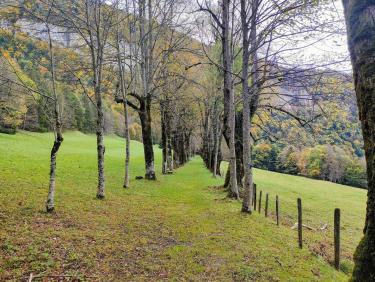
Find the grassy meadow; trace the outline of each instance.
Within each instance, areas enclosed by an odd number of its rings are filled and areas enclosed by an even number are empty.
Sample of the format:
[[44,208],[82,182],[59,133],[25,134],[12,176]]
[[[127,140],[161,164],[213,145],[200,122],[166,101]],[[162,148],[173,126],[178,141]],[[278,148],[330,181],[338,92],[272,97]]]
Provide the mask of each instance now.
[[[254,171],[258,190],[263,190],[263,205],[266,191],[270,196],[270,211],[274,212],[274,195],[279,194],[281,206],[281,227],[276,226],[273,213],[268,219],[257,212],[251,216],[240,214],[240,202],[226,199],[224,191],[214,187],[223,184],[223,178],[214,179],[204,167],[200,158],[196,157],[172,175],[161,176],[161,151],[155,147],[158,181],[134,180],[135,176],[144,174],[143,151],[142,144],[133,141],[131,145],[131,189],[122,188],[124,164],[124,140],[115,136],[106,136],[106,199],[96,200],[96,137],[76,132],[65,133],[65,139],[58,156],[55,208],[56,212],[52,214],[45,213],[44,206],[48,188],[49,153],[53,140],[53,135],[49,133],[42,134],[21,131],[15,135],[0,134],[0,281],[26,281],[31,272],[38,277],[32,281],[41,281],[58,277],[68,279],[77,277],[84,281],[346,281],[352,265],[352,254],[360,238],[364,220],[366,191],[327,182],[259,170]],[[333,210],[337,207],[342,209],[342,271],[338,272],[332,266]],[[296,200],[298,196],[302,198],[304,223],[316,229],[328,223],[327,230],[312,231],[304,229],[304,248],[299,251],[297,243],[297,231],[290,228],[296,221]]]

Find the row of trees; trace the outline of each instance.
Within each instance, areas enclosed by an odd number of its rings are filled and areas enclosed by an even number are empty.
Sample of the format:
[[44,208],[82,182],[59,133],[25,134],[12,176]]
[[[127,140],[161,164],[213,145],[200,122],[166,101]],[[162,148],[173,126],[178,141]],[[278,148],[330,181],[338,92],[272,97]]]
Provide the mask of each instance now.
[[[152,144],[159,141],[163,152],[163,174],[172,171],[175,164],[184,164],[193,150],[193,139],[201,141],[200,152],[207,166],[215,175],[220,173],[219,167],[222,159],[221,144],[223,135],[230,152],[230,164],[224,185],[233,197],[238,198],[242,189],[250,194],[252,173],[244,168],[254,166],[252,144],[266,138],[273,139],[278,130],[273,124],[282,120],[276,113],[287,115],[286,124],[294,122],[301,127],[308,127],[325,109],[322,105],[328,97],[319,98],[318,92],[331,81],[322,81],[322,72],[306,67],[287,67],[282,64],[283,53],[291,50],[290,44],[281,45],[280,41],[313,31],[317,23],[310,20],[317,9],[297,3],[282,3],[286,6],[262,5],[257,2],[223,2],[221,7],[208,2],[198,3],[198,13],[209,15],[203,18],[211,23],[211,30],[201,29],[202,46],[187,35],[192,31],[183,19],[185,6],[183,1],[165,1],[160,7],[151,1],[125,1],[84,3],[80,1],[68,4],[57,1],[35,1],[34,5],[22,6],[22,14],[44,26],[61,27],[77,35],[70,51],[52,45],[53,40],[43,48],[36,48],[17,39],[16,49],[10,52],[25,70],[30,62],[22,62],[20,54],[28,54],[32,65],[29,71],[31,78],[39,83],[38,88],[52,88],[51,93],[44,93],[39,100],[38,113],[48,112],[45,121],[52,129],[50,118],[54,116],[52,92],[56,91],[60,123],[67,128],[76,115],[77,129],[96,129],[98,145],[98,198],[104,197],[104,147],[103,134],[115,127],[115,132],[126,137],[126,156],[124,186],[129,186],[129,137],[142,138],[144,147],[146,179],[156,179]],[[32,60],[33,49],[42,49],[38,63]],[[2,45],[9,46],[16,42],[17,34],[12,38],[3,40]],[[52,78],[52,67],[56,64],[57,80]],[[43,76],[35,75],[35,66],[42,70]],[[302,16],[306,18],[305,23],[295,24]],[[287,86],[295,92],[303,92],[298,94],[284,91]],[[53,64],[49,63],[53,50],[55,54]],[[34,87],[30,87],[34,94],[42,94]],[[55,86],[46,84],[46,80],[54,82]],[[297,44],[302,39],[293,39],[293,44]],[[137,115],[140,123],[133,123]],[[75,114],[65,112],[72,109]],[[69,12],[74,6],[74,14]],[[276,28],[280,31],[273,35]],[[197,21],[198,28],[202,22]]]
[[[48,211],[52,211],[55,185],[56,157],[63,140],[62,133],[64,121],[71,121],[73,116],[63,110],[70,108],[64,101],[70,97],[67,92],[74,92],[74,97],[80,99],[72,102],[79,111],[81,103],[85,103],[83,115],[94,113],[88,120],[96,119],[95,131],[97,138],[98,176],[97,198],[102,199],[105,195],[105,156],[104,134],[111,124],[107,114],[121,112],[123,125],[117,127],[123,130],[126,145],[124,187],[129,187],[130,134],[137,135],[140,128],[144,148],[145,170],[145,179],[156,180],[153,148],[155,136],[153,130],[160,132],[160,141],[163,151],[163,173],[171,173],[176,166],[183,165],[190,157],[194,149],[192,144],[194,127],[196,123],[193,106],[189,104],[189,94],[195,88],[186,83],[192,76],[189,65],[198,59],[192,50],[194,41],[186,35],[190,32],[181,28],[180,18],[186,3],[177,1],[87,1],[39,1],[20,1],[19,5],[10,7],[20,9],[24,18],[37,23],[44,37],[40,44],[44,46],[30,60],[33,67],[38,66],[37,70],[24,67],[19,69],[13,68],[11,74],[2,74],[2,80],[9,83],[13,87],[18,86],[33,98],[44,113],[50,128],[55,131],[55,141],[51,151],[50,172],[50,188],[46,206]],[[53,40],[56,29],[69,30],[75,38],[69,52]],[[28,47],[34,44],[26,44],[25,51],[20,44],[15,44],[18,33],[13,31],[9,44],[16,49],[8,61],[20,59],[20,54],[32,54]],[[140,127],[130,125],[129,110],[138,117]],[[25,73],[31,75],[25,79]],[[152,117],[160,119],[154,122]],[[41,73],[41,77],[33,77]],[[28,81],[37,82],[32,85]],[[82,117],[77,118],[82,121]]]
[[[218,57],[214,49],[204,50],[209,63],[217,68],[217,75],[220,79],[213,80],[223,92],[221,99],[212,97],[202,103],[204,118],[202,124],[204,128],[203,137],[202,155],[208,168],[216,175],[222,155],[218,130],[221,130],[229,150],[227,158],[229,163],[225,184],[230,196],[236,198],[243,194],[243,212],[251,213],[252,180],[253,154],[253,144],[265,136],[272,139],[274,134],[268,131],[263,119],[266,114],[271,117],[275,112],[287,115],[302,127],[310,127],[313,121],[323,112],[316,102],[317,89],[324,83],[321,79],[323,71],[318,70],[318,63],[304,65],[303,60],[294,65],[292,59],[286,63],[285,58],[292,54],[298,58],[298,50],[303,49],[309,43],[321,40],[325,32],[334,32],[337,28],[332,29],[332,24],[324,18],[324,24],[317,19],[316,14],[322,11],[322,7],[317,8],[317,4],[300,1],[281,1],[276,4],[272,2],[254,0],[250,1],[221,1],[219,6],[207,1],[198,1],[199,11],[208,15],[213,29],[204,34],[203,38],[211,38],[213,46],[220,50]],[[295,99],[308,101],[300,105],[295,105]],[[222,126],[214,124],[221,119]],[[220,97],[217,90],[215,97]],[[319,33],[315,32],[319,25]],[[258,129],[264,133],[259,134]],[[322,5],[328,4],[323,1]]]
[[[230,195],[238,197],[237,178],[237,160],[242,158],[242,166],[245,174],[244,185],[244,198],[242,211],[251,213],[252,179],[251,144],[250,144],[252,117],[260,107],[260,97],[263,91],[275,93],[267,82],[275,82],[269,78],[275,78],[269,66],[274,64],[268,57],[277,57],[284,44],[295,44],[294,37],[298,34],[311,31],[307,23],[310,10],[306,1],[297,2],[289,1],[281,1],[277,3],[254,0],[250,1],[230,1],[222,0],[220,10],[206,2],[200,3],[200,10],[209,14],[213,22],[213,30],[221,41],[222,54],[221,61],[215,63],[222,73],[223,81],[224,128],[223,133],[229,148],[229,172]],[[351,0],[343,0],[349,47],[353,70],[355,87],[364,142],[364,148],[366,159],[368,190],[368,196],[364,236],[355,253],[355,267],[351,281],[375,281],[375,261],[373,257],[375,250],[375,176],[375,123],[374,96],[375,90],[374,81],[375,77],[374,64],[375,22],[373,18],[375,6],[373,1]],[[236,86],[242,84],[242,113],[242,125],[242,134],[235,134],[236,122],[235,100],[233,92]],[[213,141],[213,146],[206,146],[203,154],[206,165],[216,173],[216,160],[218,156],[215,144],[215,138],[207,138],[204,140]],[[237,54],[242,54],[242,70],[238,72],[232,70]],[[307,125],[313,119],[304,119],[292,112],[288,113],[303,126]],[[266,102],[263,107],[281,111],[288,112],[285,108],[276,107]],[[288,39],[277,45],[276,51],[272,46],[276,37]],[[310,159],[321,160],[313,155],[319,155],[321,147],[310,153]],[[241,156],[235,148],[238,143],[243,145]],[[323,26],[331,28],[331,32],[336,29],[326,21]],[[235,52],[238,45],[243,49],[239,52]],[[335,173],[330,172],[331,177],[336,178]],[[216,136],[214,131],[207,136]],[[211,155],[214,155],[214,162],[211,161]],[[244,142],[236,142],[236,135],[238,139]],[[238,37],[243,44],[238,44]],[[235,20],[241,18],[240,24]],[[316,10],[313,14],[317,19]],[[297,18],[303,14],[303,19]],[[268,95],[268,100],[273,100]],[[288,37],[292,33],[293,38]],[[287,30],[285,34],[283,27]]]

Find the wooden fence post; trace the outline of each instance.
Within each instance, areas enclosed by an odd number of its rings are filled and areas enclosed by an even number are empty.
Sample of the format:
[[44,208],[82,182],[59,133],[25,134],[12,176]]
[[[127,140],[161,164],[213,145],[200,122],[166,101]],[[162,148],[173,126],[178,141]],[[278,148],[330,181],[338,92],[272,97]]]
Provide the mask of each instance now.
[[257,207],[257,188],[255,183],[253,184],[254,190],[254,211],[256,211]]
[[259,196],[258,211],[259,214],[261,211],[261,205],[262,201],[261,203],[262,199],[262,191],[261,189]]
[[302,248],[302,205],[301,198],[299,198],[297,199],[298,211],[298,236],[299,248],[303,249]]
[[265,217],[268,217],[268,203],[269,197],[268,193],[266,193],[266,197],[265,208]]
[[335,267],[338,271],[340,268],[340,209],[336,208],[334,211],[334,257],[335,255],[334,259]]
[[276,196],[276,220],[278,227],[279,225],[279,199],[277,194]]

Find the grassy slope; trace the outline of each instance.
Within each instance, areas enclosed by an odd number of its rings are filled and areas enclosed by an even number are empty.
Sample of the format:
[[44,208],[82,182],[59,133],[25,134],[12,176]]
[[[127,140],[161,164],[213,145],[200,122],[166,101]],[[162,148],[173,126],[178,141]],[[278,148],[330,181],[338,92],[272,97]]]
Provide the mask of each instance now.
[[[239,280],[274,281],[343,281],[348,277],[334,270],[321,257],[313,256],[308,249],[297,250],[296,233],[287,225],[277,228],[272,220],[256,214],[250,217],[239,214],[239,203],[226,200],[222,192],[206,187],[221,184],[222,179],[212,179],[198,157],[172,175],[164,176],[159,173],[157,182],[131,180],[131,189],[122,189],[123,161],[123,140],[117,137],[106,137],[106,173],[107,181],[106,200],[95,200],[96,187],[95,136],[88,137],[80,133],[65,133],[65,140],[58,158],[58,167],[56,201],[57,214],[49,215],[44,213],[44,203],[47,191],[49,150],[53,135],[22,132],[14,136],[0,135],[0,281],[11,279],[18,281],[32,272],[39,274],[69,274],[93,276],[87,280],[116,281],[172,280],[217,281]],[[311,224],[319,225],[319,221],[329,221],[334,205],[344,208],[343,217],[345,248],[351,250],[359,239],[365,195],[361,190],[345,189],[338,185],[256,170],[256,180],[259,186],[273,194],[278,190],[282,203],[282,212],[294,215],[296,196],[302,194],[306,220]],[[141,143],[132,142],[132,177],[143,174],[142,149]],[[307,231],[307,243],[312,244],[324,234]],[[157,155],[157,167],[160,168],[160,151]],[[293,223],[294,219],[286,217],[285,223]],[[347,237],[351,234],[355,236],[353,240]]]

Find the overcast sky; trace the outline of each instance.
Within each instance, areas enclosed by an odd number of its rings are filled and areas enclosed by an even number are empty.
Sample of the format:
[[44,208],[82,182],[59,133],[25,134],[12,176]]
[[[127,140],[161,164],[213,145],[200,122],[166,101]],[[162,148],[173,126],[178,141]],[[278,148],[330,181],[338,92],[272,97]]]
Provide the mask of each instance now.
[[[289,45],[284,48],[292,50],[282,53],[283,60],[292,65],[327,65],[329,68],[344,72],[351,72],[351,67],[349,57],[343,11],[341,0],[330,0],[327,4],[323,5],[320,2],[316,18],[317,25],[319,23],[327,22],[325,29],[320,34],[316,34],[310,38],[305,38],[306,34],[300,35],[299,39],[297,39],[298,43],[292,42],[291,37],[290,39]],[[208,28],[202,28],[209,34],[211,29],[207,20],[206,20],[205,24]],[[287,40],[278,44],[274,44],[274,48],[278,48],[278,45],[284,45]],[[202,3],[210,2],[210,0],[197,0]],[[190,7],[190,11],[196,9],[193,3]],[[216,0],[211,0],[212,3],[219,2]],[[293,39],[298,38],[298,35],[293,37]]]
[[338,25],[338,33],[327,34],[327,38],[303,50],[303,52],[307,58],[309,57],[320,61],[324,63],[330,60],[346,60],[346,63],[341,63],[336,66],[337,70],[348,72],[352,71],[351,70],[350,59],[347,44],[347,40],[344,19],[344,15],[342,3],[341,1],[332,1],[332,7],[335,12],[335,17],[341,22]]

